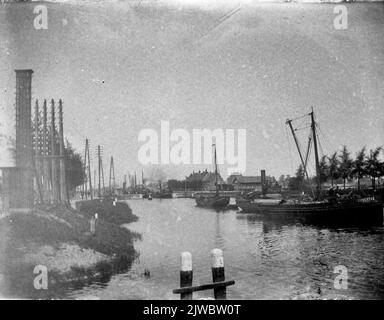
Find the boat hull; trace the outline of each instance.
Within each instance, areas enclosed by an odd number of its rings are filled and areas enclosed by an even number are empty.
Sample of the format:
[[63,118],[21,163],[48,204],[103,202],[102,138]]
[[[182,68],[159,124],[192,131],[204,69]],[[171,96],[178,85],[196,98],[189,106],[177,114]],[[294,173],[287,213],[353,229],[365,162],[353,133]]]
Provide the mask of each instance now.
[[172,193],[156,193],[152,195],[152,198],[161,199],[169,199],[173,198],[173,197]]
[[195,201],[196,201],[196,205],[200,207],[223,208],[226,207],[229,203],[230,199],[229,197],[221,196],[196,196]]
[[383,225],[383,209],[382,204],[378,202],[364,203],[349,203],[345,204],[341,203],[329,204],[320,203],[300,204],[273,204],[257,203],[245,200],[238,200],[237,203],[241,210],[240,213],[250,213],[260,215],[268,218],[285,219],[304,222],[323,223],[330,223],[347,224],[360,225],[364,224]]

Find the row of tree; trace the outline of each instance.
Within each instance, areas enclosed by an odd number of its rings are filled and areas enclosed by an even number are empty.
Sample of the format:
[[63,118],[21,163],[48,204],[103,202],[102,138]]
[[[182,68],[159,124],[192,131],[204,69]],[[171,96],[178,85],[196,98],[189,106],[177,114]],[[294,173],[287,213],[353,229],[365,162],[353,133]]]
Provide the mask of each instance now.
[[[320,182],[322,183],[330,181],[333,188],[335,181],[342,179],[344,188],[345,189],[346,182],[351,179],[357,180],[358,189],[360,189],[360,182],[362,178],[367,177],[371,178],[371,184],[373,189],[376,189],[377,180],[384,176],[384,162],[380,160],[380,154],[384,151],[383,147],[377,147],[368,151],[366,147],[364,147],[356,154],[355,158],[351,158],[351,154],[345,145],[339,152],[335,152],[330,156],[322,156],[319,163],[320,169]],[[305,182],[305,172],[303,167],[301,164],[296,172],[295,177],[288,177],[287,187],[292,190],[297,190],[302,189]],[[311,183],[315,182],[315,178],[311,178]]]

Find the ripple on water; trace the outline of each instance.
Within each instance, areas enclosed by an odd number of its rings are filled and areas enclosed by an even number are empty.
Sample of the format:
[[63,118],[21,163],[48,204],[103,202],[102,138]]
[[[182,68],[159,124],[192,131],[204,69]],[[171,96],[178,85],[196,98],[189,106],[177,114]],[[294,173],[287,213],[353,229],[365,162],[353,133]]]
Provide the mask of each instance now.
[[[140,220],[127,227],[142,234],[143,238],[135,243],[135,248],[140,252],[140,256],[130,271],[122,275],[115,275],[106,286],[92,286],[70,293],[72,297],[95,296],[107,299],[179,299],[177,295],[172,295],[172,289],[179,286],[180,255],[183,251],[190,251],[193,257],[194,283],[199,284],[211,281],[211,262],[210,251],[214,248],[221,248],[224,252],[227,279],[235,279],[236,285],[228,288],[228,299],[301,299],[312,298],[371,299],[384,298],[384,245],[384,228],[358,229],[354,228],[344,229],[319,228],[297,224],[285,224],[267,221],[251,215],[238,215],[233,211],[217,212],[208,209],[196,208],[193,199],[153,199],[153,201],[139,200],[128,202]],[[334,288],[334,267],[342,264],[347,267],[349,276],[348,289],[342,292]],[[208,298],[212,296],[212,291],[195,294],[195,298]],[[140,275],[146,267],[151,273],[150,278],[145,278]]]

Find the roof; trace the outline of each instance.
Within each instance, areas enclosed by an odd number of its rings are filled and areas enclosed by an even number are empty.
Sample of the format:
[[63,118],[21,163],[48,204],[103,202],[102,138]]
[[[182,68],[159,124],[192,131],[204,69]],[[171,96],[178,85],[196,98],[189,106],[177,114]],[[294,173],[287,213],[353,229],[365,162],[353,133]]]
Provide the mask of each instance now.
[[[215,173],[211,172],[209,172],[206,170],[202,172],[194,172],[187,177],[186,180],[189,182],[197,182],[195,181],[202,182],[210,182],[214,180],[215,180]],[[218,181],[222,181],[222,178],[219,173],[218,176]]]
[[198,171],[200,172],[194,172],[187,177],[186,180],[190,182],[195,181],[202,181],[207,172],[202,172]]
[[238,176],[237,178],[236,176],[233,182],[234,183],[251,184],[261,184],[261,177],[259,176]]
[[[216,177],[215,178],[215,173],[211,172],[210,172],[206,173],[206,174],[202,180],[204,182],[210,182],[215,181]],[[217,178],[218,180],[218,182],[222,182],[223,180],[220,175],[219,173]]]
[[227,183],[229,184],[232,184],[235,180],[237,177],[241,177],[243,175],[239,174],[234,174],[230,175],[227,179]]

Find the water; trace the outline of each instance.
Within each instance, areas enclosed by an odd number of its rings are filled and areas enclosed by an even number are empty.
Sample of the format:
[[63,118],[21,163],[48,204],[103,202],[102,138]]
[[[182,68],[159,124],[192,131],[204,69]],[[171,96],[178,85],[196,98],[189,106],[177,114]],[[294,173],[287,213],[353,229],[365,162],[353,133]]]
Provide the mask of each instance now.
[[[142,234],[142,240],[135,242],[135,247],[140,254],[130,271],[125,274],[115,275],[108,284],[101,285],[95,284],[70,293],[69,298],[85,298],[98,297],[102,299],[179,299],[178,295],[172,294],[172,289],[179,287],[180,252],[190,251],[193,258],[194,284],[211,283],[211,260],[210,251],[215,248],[221,248],[224,253],[226,278],[235,280],[236,284],[228,288],[227,299],[294,299],[307,294],[317,294],[320,287],[321,297],[328,298],[335,297],[353,299],[384,299],[384,227],[377,227],[363,230],[355,229],[331,229],[295,224],[287,225],[264,221],[251,215],[243,215],[231,210],[222,212],[196,207],[193,199],[154,199],[153,201],[135,200],[127,201],[135,214],[139,216],[138,222],[127,225],[128,228]],[[334,289],[334,268],[339,265],[344,265],[348,271],[348,290]],[[194,299],[212,297],[212,290],[194,293]],[[150,270],[150,279],[143,276],[144,268]]]

